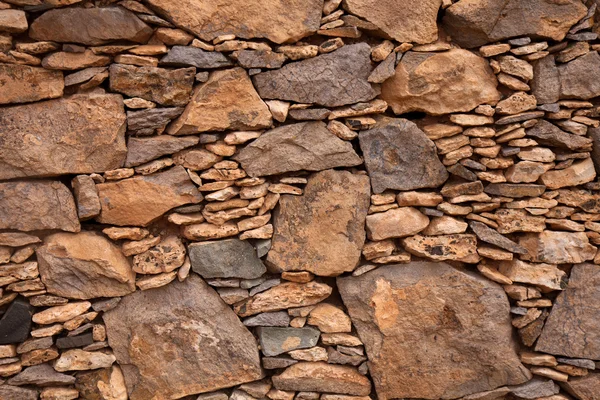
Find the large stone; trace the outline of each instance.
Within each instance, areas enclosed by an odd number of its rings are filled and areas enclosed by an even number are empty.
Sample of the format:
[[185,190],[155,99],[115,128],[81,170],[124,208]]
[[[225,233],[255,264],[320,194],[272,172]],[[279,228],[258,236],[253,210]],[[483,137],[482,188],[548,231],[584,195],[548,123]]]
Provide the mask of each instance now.
[[572,263],[579,263],[594,259],[597,248],[589,243],[587,235],[583,232],[545,231],[541,233],[529,233],[525,234],[519,238],[519,244],[527,250],[528,254],[521,255],[522,259],[536,262],[540,262],[553,264]]
[[153,32],[152,28],[145,24],[133,13],[124,8],[118,7],[93,8],[75,7],[47,11],[30,24],[29,36],[33,39],[45,41],[52,41],[66,43],[79,43],[87,45],[100,45],[115,40],[126,40],[138,43],[144,43],[149,39]]
[[135,275],[127,259],[118,247],[103,236],[94,232],[88,231],[75,234],[65,233],[57,233],[46,238],[43,246],[39,247],[36,251],[40,275],[48,293],[68,298],[79,299],[90,299],[98,297],[112,297],[123,296],[135,291]]
[[568,382],[562,384],[564,389],[578,399],[587,400],[596,400],[600,399],[600,373],[591,373],[586,376],[578,378],[570,378]]
[[596,172],[591,157],[584,160],[573,164],[569,167],[559,170],[551,170],[543,174],[540,178],[540,182],[545,185],[549,189],[558,189],[564,187],[581,185],[593,181],[596,176]]
[[26,31],[28,27],[27,16],[25,12],[21,10],[17,10],[4,8],[0,12],[0,32],[19,33]]
[[57,229],[72,232],[78,232],[80,227],[75,204],[72,194],[64,184],[58,181],[50,181],[35,180],[31,181],[13,181],[0,183],[0,229],[11,229],[24,231],[45,230]]
[[97,185],[98,192],[102,207],[101,213],[97,218],[97,222],[122,226],[132,225],[145,226],[172,208],[191,203],[199,203],[203,197],[190,179],[185,169],[179,165],[166,171],[144,176],[137,176],[119,181],[102,183]]
[[183,282],[175,281],[163,287],[145,291],[139,291],[123,298],[117,307],[103,314],[109,343],[123,371],[130,400],[163,399],[175,399],[202,392],[208,392],[263,378],[255,339],[213,289],[197,276],[191,275]]
[[122,97],[114,94],[78,94],[70,97],[29,104],[3,108],[0,116],[0,179],[8,179],[21,177],[50,176],[64,174],[97,173],[121,167],[126,155],[125,135],[126,121]]
[[532,137],[537,142],[543,145],[552,146],[570,150],[579,150],[591,147],[592,139],[568,133],[562,130],[555,125],[543,119],[538,121],[538,123],[526,131],[528,136]]
[[262,327],[257,329],[257,333],[262,352],[266,356],[275,356],[292,350],[310,348],[317,344],[320,334],[320,330],[310,327],[297,328],[287,327]]
[[192,270],[200,275],[204,278],[232,278],[253,279],[258,278],[266,272],[266,269],[262,262],[259,258],[253,246],[246,241],[235,239],[225,239],[225,240],[191,243],[188,247]]
[[486,60],[466,50],[458,49],[453,49],[449,51],[436,53],[409,52],[404,55],[401,62],[397,65],[395,75],[383,83],[381,96],[392,108],[396,114],[418,111],[434,115],[440,115],[455,112],[465,112],[470,111],[482,103],[494,104],[502,97],[497,89],[497,80]]
[[323,7],[323,0],[294,0],[283,2],[276,0],[248,0],[241,2],[234,2],[227,0],[184,0],[174,3],[170,0],[148,0],[148,2],[158,13],[178,26],[193,33],[204,40],[211,41],[219,36],[231,34],[243,39],[264,38],[276,43],[294,42],[317,31],[320,25],[321,11]]
[[301,170],[318,171],[331,168],[356,166],[363,162],[354,150],[351,143],[340,139],[326,128],[326,123],[319,121],[305,122],[280,126],[265,133],[245,147],[233,158],[241,163],[245,171],[251,176],[273,175]]
[[21,103],[32,102],[47,99],[61,97],[63,93],[64,85],[64,81],[62,72],[48,70],[41,68],[24,65],[12,64],[0,64],[0,81],[2,84],[0,87],[0,104]]
[[302,103],[313,103],[328,107],[335,107],[370,100],[379,95],[379,89],[377,85],[371,85],[367,80],[373,68],[370,61],[370,47],[365,43],[347,45],[331,53],[322,55],[306,60],[290,63],[277,70],[264,72],[254,76],[253,80],[258,92],[263,99],[270,99],[287,100]]
[[187,68],[171,70],[162,68],[148,67],[137,67],[132,65],[112,64],[109,69],[110,75],[110,89],[115,92],[119,92],[131,97],[138,97],[158,103],[167,106],[185,106],[189,101],[196,71],[195,68]]
[[485,44],[499,41],[513,37],[524,36],[531,36],[561,41],[573,25],[586,15],[587,9],[579,0],[564,0],[560,1],[538,0],[506,0],[502,1],[486,0],[462,0],[455,3],[447,9],[443,22],[446,31],[451,33],[453,41],[464,47],[477,47]]
[[425,188],[435,188],[443,184],[448,179],[448,172],[438,158],[435,144],[411,121],[404,119],[395,119],[383,117],[378,119],[374,127],[359,134],[360,145],[371,181],[372,188],[375,193],[380,193],[387,189],[404,190],[411,190]]
[[28,337],[32,322],[32,316],[34,312],[34,308],[25,300],[21,299],[17,299],[13,301],[5,312],[0,320],[0,345],[24,342]]
[[560,77],[560,98],[590,99],[600,95],[600,82],[597,78],[600,73],[600,56],[597,51],[592,51],[583,56],[579,57],[572,61],[559,66],[558,70]]
[[366,348],[369,359],[369,368],[379,399],[403,398],[450,399],[497,388],[502,385],[523,383],[532,377],[527,369],[520,363],[512,336],[512,329],[509,312],[510,305],[502,288],[484,277],[456,269],[444,263],[413,262],[407,265],[393,265],[381,267],[358,277],[338,278],[338,287],[358,333]]
[[168,127],[168,134],[181,135],[209,131],[221,131],[230,129],[239,130],[255,130],[269,127],[272,121],[270,112],[267,106],[257,94],[247,73],[241,67],[227,70],[217,71],[210,74],[208,81],[195,88],[191,100],[180,117]]
[[356,175],[346,171],[327,170],[312,175],[309,179],[302,196],[285,195],[281,197],[279,205],[274,214],[274,222],[275,228],[272,246],[268,254],[267,263],[277,271],[308,271],[321,276],[334,276],[354,270],[358,264],[365,239],[365,220],[370,202],[369,178],[365,175]]
[[400,42],[413,42],[421,44],[429,43],[435,41],[438,37],[438,31],[436,22],[438,11],[442,2],[439,0],[427,0],[416,2],[409,0],[389,0],[385,1],[373,0],[344,0],[344,8],[351,13],[367,20],[375,25],[390,37]]
[[127,156],[125,162],[125,167],[137,166],[153,160],[165,155],[173,154],[191,146],[197,145],[200,139],[196,136],[175,137],[168,135],[158,135],[160,136],[142,137],[130,137],[127,144],[128,148]]

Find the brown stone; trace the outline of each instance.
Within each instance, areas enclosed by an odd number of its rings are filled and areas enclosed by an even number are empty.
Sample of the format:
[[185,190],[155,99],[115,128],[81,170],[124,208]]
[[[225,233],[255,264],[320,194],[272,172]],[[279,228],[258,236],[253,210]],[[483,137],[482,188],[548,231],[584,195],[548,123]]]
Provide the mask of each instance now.
[[100,203],[93,178],[88,175],[79,175],[72,179],[71,184],[76,199],[78,216],[80,220],[84,220],[92,218],[96,216],[100,213],[101,209]]
[[24,103],[53,98],[61,97],[63,93],[64,83],[62,72],[58,71],[51,71],[41,68],[15,64],[0,64],[0,80],[3,84],[0,87],[0,104],[20,103]]
[[58,52],[52,53],[44,58],[41,65],[45,68],[50,69],[72,71],[92,67],[102,67],[110,64],[111,59],[109,57],[101,55],[97,55],[88,49],[83,52]]
[[534,264],[515,259],[515,260],[500,261],[497,265],[499,272],[506,276],[514,282],[525,283],[538,286],[545,292],[556,290],[562,290],[564,287],[564,281],[565,273],[554,265],[550,264],[538,263]]
[[477,263],[480,259],[476,249],[477,243],[476,235],[466,234],[454,234],[450,235],[427,236],[417,235],[404,239],[402,242],[406,251],[414,255],[437,261],[453,260],[468,263]]
[[369,240],[382,240],[390,238],[397,238],[415,235],[425,229],[429,223],[429,218],[413,207],[402,207],[393,209],[380,213],[371,214],[366,217],[366,227]]
[[369,360],[369,368],[379,399],[402,398],[451,399],[507,385],[520,384],[530,379],[531,375],[519,360],[513,340],[508,301],[501,287],[481,276],[455,269],[444,263],[413,262],[407,265],[384,266],[358,277],[338,278],[338,288],[361,339],[365,344]]
[[531,85],[532,93],[535,97],[538,104],[545,104],[554,103],[558,101],[560,97],[560,78],[558,70],[556,66],[554,55],[548,55],[534,63],[534,76]]
[[527,249],[528,253],[521,256],[522,259],[537,262],[542,262],[554,264],[571,263],[579,263],[594,259],[597,248],[590,244],[587,235],[582,232],[545,231],[541,233],[529,233],[524,235],[519,238],[519,244]]
[[27,17],[25,12],[21,10],[7,9],[2,9],[0,12],[0,32],[19,33],[26,31],[28,28]]
[[570,62],[559,66],[558,70],[560,77],[560,98],[590,99],[600,95],[600,83],[596,78],[600,72],[600,56],[597,51],[593,51]]
[[170,272],[178,268],[185,262],[186,250],[182,242],[177,236],[172,235],[167,237],[154,247],[142,253],[135,255],[133,259],[133,271],[143,274],[156,274],[164,272]]
[[184,149],[198,144],[199,138],[195,136],[174,137],[169,135],[158,135],[160,136],[142,137],[129,137],[128,142],[127,157],[124,166],[127,167],[137,166],[156,159],[164,155],[172,154],[180,151]]
[[75,385],[81,397],[90,400],[123,400],[127,398],[127,390],[121,368],[114,363],[111,369],[107,368],[86,372],[78,373]]
[[562,384],[562,387],[568,392],[577,398],[583,400],[596,400],[600,399],[600,373],[592,373],[584,377],[571,379],[566,383]]

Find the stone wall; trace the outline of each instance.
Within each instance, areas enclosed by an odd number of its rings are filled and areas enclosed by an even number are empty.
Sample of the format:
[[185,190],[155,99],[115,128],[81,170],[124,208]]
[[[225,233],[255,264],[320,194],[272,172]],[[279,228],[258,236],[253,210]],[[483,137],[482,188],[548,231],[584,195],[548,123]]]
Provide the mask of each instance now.
[[595,170],[600,166],[600,21],[599,0],[0,0],[0,400],[357,400],[420,399],[511,400],[600,400],[600,366],[600,189]]

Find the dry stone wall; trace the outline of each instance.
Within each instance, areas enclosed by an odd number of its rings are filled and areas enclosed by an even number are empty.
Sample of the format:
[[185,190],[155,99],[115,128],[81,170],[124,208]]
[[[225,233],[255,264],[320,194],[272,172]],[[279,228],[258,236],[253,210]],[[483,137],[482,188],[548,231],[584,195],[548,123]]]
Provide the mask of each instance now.
[[600,165],[600,1],[591,0],[0,0],[0,400],[356,400],[421,399],[508,400],[600,400],[600,185],[596,172]]

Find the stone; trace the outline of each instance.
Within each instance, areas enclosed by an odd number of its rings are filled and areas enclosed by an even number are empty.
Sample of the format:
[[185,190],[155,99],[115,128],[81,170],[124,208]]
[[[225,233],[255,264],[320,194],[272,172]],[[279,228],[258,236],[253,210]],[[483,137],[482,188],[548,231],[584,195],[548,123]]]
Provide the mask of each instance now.
[[[180,398],[195,393],[211,391],[263,378],[255,339],[213,289],[208,286],[201,278],[192,274],[183,282],[175,281],[167,285],[152,290],[137,292],[123,298],[117,307],[103,314],[109,343],[124,374],[129,398],[133,400],[139,400],[151,398]],[[168,366],[155,361],[169,359]]]
[[137,176],[119,181],[103,183],[96,185],[102,206],[102,213],[95,219],[101,223],[123,226],[131,225],[145,226],[172,208],[191,203],[198,203],[202,200],[202,196],[190,179],[184,168],[179,165],[168,170],[145,176]]
[[0,117],[0,137],[6,138],[0,144],[0,179],[8,179],[24,177],[52,176],[66,174],[98,173],[121,167],[126,155],[125,136],[126,124],[122,96],[113,94],[93,94],[77,94],[69,97],[41,102],[3,108]]
[[71,184],[77,205],[77,212],[80,220],[86,220],[95,217],[100,213],[101,209],[100,203],[93,178],[87,175],[79,175],[72,179]]
[[92,400],[123,400],[127,399],[127,390],[121,368],[113,363],[113,367],[86,372],[78,372],[75,387],[79,392],[81,397]]
[[28,30],[28,26],[26,12],[19,10],[8,9],[0,10],[0,32],[16,33],[20,33]]
[[541,263],[535,264],[529,263],[519,260],[510,260],[502,261],[496,264],[500,273],[504,275],[515,282],[525,283],[538,286],[545,292],[564,289],[564,282],[566,274],[554,265]]
[[558,66],[558,70],[560,78],[560,98],[591,99],[600,95],[600,84],[595,78],[600,71],[600,56],[597,51],[592,51],[567,63]]
[[545,185],[549,189],[558,189],[564,187],[581,185],[594,180],[596,175],[594,164],[591,158],[587,158],[584,160],[573,164],[569,167],[559,170],[550,170],[541,175],[540,182]]
[[397,238],[415,235],[425,229],[429,224],[429,218],[413,207],[402,207],[393,209],[380,213],[371,214],[366,217],[366,223],[367,235],[369,239],[378,241],[390,238]]
[[[466,50],[458,49],[453,49],[445,52],[433,53],[407,52],[397,66],[395,75],[383,83],[381,96],[392,108],[395,114],[402,114],[414,111],[418,111],[434,115],[439,115],[456,112],[465,112],[470,111],[481,104],[494,104],[502,97],[497,89],[497,81],[486,60]],[[457,97],[456,92],[463,93]]]
[[64,81],[62,72],[58,71],[52,71],[41,68],[26,65],[10,64],[0,64],[0,80],[4,83],[0,88],[0,104],[25,103],[60,97],[63,95]]
[[192,243],[188,245],[189,254],[192,270],[204,278],[232,278],[253,279],[258,278],[266,272],[266,268],[258,257],[253,246],[247,242],[236,239],[224,239],[226,240],[204,242],[200,243]]
[[208,131],[221,131],[230,129],[237,130],[255,130],[269,127],[272,121],[270,112],[267,106],[257,94],[246,72],[241,67],[227,70],[217,71],[210,74],[208,81],[195,88],[191,100],[180,117],[168,127],[167,133],[177,135],[191,134]]
[[473,231],[481,241],[492,244],[496,246],[516,254],[526,254],[527,250],[523,247],[512,241],[488,226],[481,222],[475,221],[471,221],[469,225]]
[[554,55],[549,55],[533,63],[534,71],[534,75],[531,84],[532,93],[535,97],[538,104],[549,104],[557,102],[560,97],[560,78]]
[[15,343],[21,343],[27,339],[31,328],[32,317],[34,309],[28,302],[22,299],[15,299],[10,305],[0,320],[0,345]]
[[76,232],[80,230],[80,226],[73,197],[68,188],[61,181],[44,180],[18,181],[0,182],[0,229],[14,229],[24,231],[45,230],[56,229],[71,232]]
[[185,0],[176,4],[168,0],[149,0],[148,3],[162,16],[176,25],[206,41],[211,41],[223,35],[235,35],[234,37],[245,39],[267,39],[278,44],[295,42],[315,32],[319,29],[323,0],[294,1],[284,4],[278,1],[249,0],[243,3],[234,3],[224,0],[213,1],[201,0]]
[[370,60],[370,47],[365,43],[344,46],[336,51],[305,60],[287,64],[278,70],[263,72],[253,76],[253,82],[260,96],[264,99],[286,100],[302,103],[312,103],[327,107],[334,107],[371,100],[379,94],[379,88],[370,84],[367,80],[373,69]]
[[139,274],[158,274],[162,272],[169,272],[173,271],[181,266],[185,260],[185,247],[179,238],[174,235],[170,235],[165,238],[157,245],[133,257],[133,271]]
[[39,393],[37,390],[18,387],[13,386],[9,385],[2,385],[0,388],[0,398],[3,400],[38,400]]
[[16,247],[20,247],[41,242],[41,240],[36,236],[20,232],[5,232],[0,234],[0,246]]
[[519,360],[512,334],[508,299],[500,286],[479,275],[456,269],[445,263],[411,262],[410,264],[384,266],[358,277],[338,278],[338,288],[369,357],[369,368],[379,399],[401,398],[450,399],[497,388],[503,385],[514,385],[528,381],[532,376]]
[[405,119],[395,119],[383,117],[377,119],[376,125],[368,130],[360,132],[359,137],[360,145],[374,193],[381,193],[387,189],[408,190],[427,188],[435,188],[443,184],[448,178],[448,173],[438,157],[435,145],[413,122]]
[[51,387],[43,389],[40,395],[40,400],[75,400],[79,398],[79,393],[76,389],[64,387],[56,387],[50,388]]
[[358,175],[345,171],[326,170],[310,176],[302,196],[283,195],[279,202],[279,206],[274,213],[274,232],[272,246],[268,254],[266,262],[274,271],[308,271],[320,276],[336,276],[344,272],[352,271],[358,265],[365,238],[364,226],[370,201],[369,178],[365,175]]
[[153,133],[155,129],[159,129],[163,131],[167,124],[173,119],[179,116],[183,112],[184,108],[180,107],[170,107],[168,108],[161,108],[149,109],[138,111],[127,111],[127,117],[128,129],[131,131],[138,131],[142,135],[148,135]]
[[552,396],[559,393],[560,387],[553,381],[549,379],[536,378],[531,379],[530,381],[516,387],[511,387],[511,393],[518,398],[532,400]]
[[266,132],[245,147],[234,157],[249,175],[254,177],[258,176],[273,175],[301,170],[318,171],[338,167],[347,167],[359,165],[363,162],[353,149],[352,144],[339,138],[328,130],[325,123],[320,121],[304,122],[280,126]]
[[57,233],[47,237],[44,241],[44,245],[36,249],[36,253],[39,265],[40,276],[48,293],[68,298],[85,300],[100,297],[112,297],[123,296],[135,291],[135,276],[128,261],[118,247],[104,237],[96,233],[90,231],[73,234],[67,233]]
[[535,126],[527,130],[527,136],[531,137],[540,144],[557,147],[574,151],[591,147],[592,139],[568,133],[563,131],[553,124],[545,120],[540,120]]
[[33,21],[28,34],[34,40],[44,40],[65,43],[78,43],[86,45],[100,45],[116,40],[125,40],[144,44],[152,34],[153,30],[143,22],[133,13],[121,7],[85,8],[76,7],[51,10],[44,13]]
[[124,166],[127,167],[139,166],[140,165],[156,159],[162,156],[172,154],[198,144],[199,140],[198,136],[191,136],[175,137],[168,135],[158,135],[160,136],[142,137],[130,137],[127,144],[128,146],[127,157]]
[[269,312],[263,313],[247,318],[243,320],[243,324],[250,327],[261,326],[266,326],[287,327],[290,322],[290,317],[287,311],[279,311],[277,312]]
[[184,106],[188,103],[192,90],[196,71],[195,68],[184,68],[172,70],[147,66],[137,67],[132,65],[116,64],[112,64],[109,69],[110,90],[116,92],[121,93],[131,97],[136,97],[155,102],[162,105],[169,106]]
[[73,385],[76,381],[76,377],[57,372],[48,364],[39,364],[41,365],[32,366],[25,369],[17,375],[9,379],[8,384],[17,386],[26,385],[48,386],[63,385]]
[[339,308],[333,305],[326,303],[320,303],[309,314],[307,321],[308,324],[316,326],[320,331],[325,333],[348,332],[352,330],[350,318]]
[[422,231],[423,235],[436,235],[457,234],[464,233],[468,227],[468,224],[465,222],[456,218],[450,216],[444,215],[445,216],[436,217],[432,218],[427,228]]
[[87,301],[81,302],[73,302],[58,306],[50,307],[33,315],[32,321],[38,324],[44,325],[53,324],[57,322],[66,322],[83,314],[91,307],[91,303]]
[[477,263],[480,259],[476,249],[477,245],[477,241],[475,235],[467,234],[454,234],[450,235],[427,236],[417,235],[406,238],[402,242],[406,251],[414,255],[438,261],[453,260],[468,263]]
[[204,69],[211,69],[231,66],[233,65],[229,59],[222,53],[210,51],[205,51],[199,48],[184,46],[173,46],[165,56],[160,61],[160,66],[181,67],[187,67],[191,66]]
[[471,48],[519,36],[530,36],[562,42],[571,27],[587,14],[586,7],[577,0],[567,0],[559,2],[549,2],[545,0],[510,0],[502,2],[491,2],[484,0],[470,0],[456,3],[446,9],[446,13],[443,19],[443,25],[447,32],[451,32],[453,41],[463,47]]
[[90,352],[79,349],[73,349],[63,352],[56,362],[54,364],[54,369],[59,372],[87,370],[110,367],[115,361],[115,356],[111,354],[107,354],[99,352]]
[[535,95],[530,95],[524,92],[516,92],[511,95],[505,99],[501,100],[496,106],[496,113],[500,114],[509,115],[516,114],[535,109],[537,105],[537,101]]
[[484,189],[485,193],[492,195],[509,197],[513,198],[532,197],[536,197],[541,195],[545,190],[545,186],[536,184],[523,184],[501,183],[492,183],[487,185]]
[[62,349],[68,349],[72,348],[83,347],[92,344],[94,341],[92,333],[87,333],[73,336],[60,337],[56,340],[56,344],[57,348]]
[[284,54],[279,53],[268,50],[241,50],[241,51],[234,53],[239,64],[246,69],[253,68],[265,68],[272,69],[281,67],[286,59]]
[[579,263],[594,259],[597,248],[589,243],[587,235],[583,232],[545,231],[541,233],[529,233],[525,234],[519,238],[519,244],[528,250],[528,254],[521,255],[521,259],[535,262],[541,262],[553,264],[572,263]]
[[257,333],[262,353],[266,356],[275,356],[293,350],[311,348],[317,344],[320,334],[319,330],[309,327],[299,328],[277,327],[259,327],[256,332]]
[[572,379],[570,378],[568,382],[563,384],[563,388],[568,392],[574,396],[579,399],[586,400],[597,400],[600,392],[600,374],[596,373],[588,375],[584,377]]

